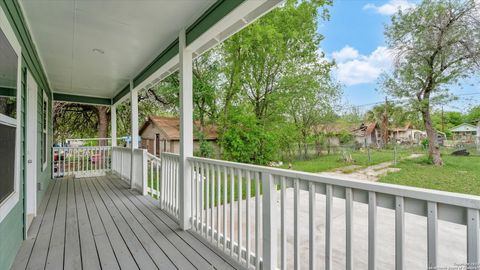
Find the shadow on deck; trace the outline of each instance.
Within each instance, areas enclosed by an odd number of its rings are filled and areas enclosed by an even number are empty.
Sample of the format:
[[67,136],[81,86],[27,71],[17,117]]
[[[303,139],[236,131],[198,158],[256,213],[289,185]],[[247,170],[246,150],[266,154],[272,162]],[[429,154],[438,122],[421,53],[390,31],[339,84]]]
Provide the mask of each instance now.
[[102,177],[71,179],[58,179],[52,181],[40,206],[38,213],[29,230],[27,238],[17,256],[12,269],[214,269],[235,269],[236,267],[227,261],[209,247],[197,239],[192,233],[180,230],[175,221],[157,207],[155,201],[130,189],[125,182],[112,175]]

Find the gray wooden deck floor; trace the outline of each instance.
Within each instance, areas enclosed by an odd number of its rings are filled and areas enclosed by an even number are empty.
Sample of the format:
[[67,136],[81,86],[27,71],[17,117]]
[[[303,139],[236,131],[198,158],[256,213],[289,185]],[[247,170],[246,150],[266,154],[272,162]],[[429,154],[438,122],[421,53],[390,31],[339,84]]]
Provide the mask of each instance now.
[[29,230],[28,236],[17,256],[12,269],[152,269],[235,269],[234,265],[230,264],[212,249],[200,241],[190,232],[181,231],[175,222],[155,205],[154,201],[128,188],[125,182],[111,175],[102,177],[54,180],[48,189],[45,198],[40,205],[38,213]]

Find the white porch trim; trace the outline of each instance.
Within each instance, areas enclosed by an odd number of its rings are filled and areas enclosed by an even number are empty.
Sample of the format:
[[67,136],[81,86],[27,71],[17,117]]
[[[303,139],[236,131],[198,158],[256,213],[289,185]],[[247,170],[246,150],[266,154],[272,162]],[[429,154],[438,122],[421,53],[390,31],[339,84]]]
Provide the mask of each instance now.
[[191,215],[191,197],[190,174],[191,172],[189,163],[187,158],[193,156],[193,112],[192,67],[192,51],[186,48],[186,39],[185,30],[182,30],[179,35],[179,47],[180,69],[179,77],[180,85],[180,130],[181,134],[180,143],[180,156],[179,189],[181,194],[179,211],[180,227],[184,230],[190,229],[191,225],[190,219]]
[[116,105],[112,105],[110,109],[111,109],[111,146],[117,146],[117,128]]
[[134,160],[134,152],[138,147],[138,89],[134,89],[133,86],[133,81],[130,81],[130,88],[131,110],[131,146],[131,169],[130,173],[131,187],[133,190],[134,186],[134,182],[133,180],[136,175],[136,168]]

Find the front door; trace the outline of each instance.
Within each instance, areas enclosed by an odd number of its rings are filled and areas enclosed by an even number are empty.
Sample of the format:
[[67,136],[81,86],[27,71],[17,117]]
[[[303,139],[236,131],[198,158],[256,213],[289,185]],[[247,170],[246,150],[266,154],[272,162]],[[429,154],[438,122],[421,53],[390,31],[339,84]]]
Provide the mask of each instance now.
[[36,215],[37,205],[37,157],[37,105],[38,91],[37,84],[29,72],[27,78],[27,114],[26,137],[26,155],[27,157],[26,172],[26,224],[28,229],[33,219]]

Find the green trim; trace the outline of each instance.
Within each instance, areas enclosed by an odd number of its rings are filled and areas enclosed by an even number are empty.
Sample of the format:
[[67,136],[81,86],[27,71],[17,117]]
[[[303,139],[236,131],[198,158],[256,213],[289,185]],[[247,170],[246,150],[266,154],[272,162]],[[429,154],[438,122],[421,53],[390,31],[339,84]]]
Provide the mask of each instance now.
[[9,97],[15,97],[16,95],[16,89],[14,88],[0,87],[0,96]]
[[21,46],[22,52],[22,56],[26,64],[32,75],[40,87],[44,89],[50,97],[51,91],[43,67],[29,31],[23,14],[17,0],[0,0],[0,6],[4,11],[11,26]]
[[109,98],[103,98],[95,97],[83,96],[66,94],[54,93],[53,96],[54,101],[70,102],[79,103],[91,104],[100,105],[111,105],[113,101]]
[[126,95],[130,92],[130,85],[128,85],[122,89],[112,100],[112,104],[115,104]]
[[136,86],[143,82],[143,81],[160,68],[170,60],[176,55],[179,53],[179,44],[178,37],[174,42],[169,45],[158,57],[143,70],[142,71],[139,75],[134,78],[133,82],[134,86]]
[[187,45],[191,44],[194,41],[213,26],[241,4],[246,0],[218,0],[215,4],[210,7],[206,12],[189,27],[187,28],[186,33],[186,41]]
[[[191,25],[186,31],[186,40],[188,46],[214,25],[245,1],[246,0],[218,0]],[[133,82],[134,88],[140,84],[157,70],[165,64],[179,53],[179,43],[177,38],[145,68],[134,78]],[[113,99],[113,104],[115,104],[130,92],[129,85],[126,85]]]

